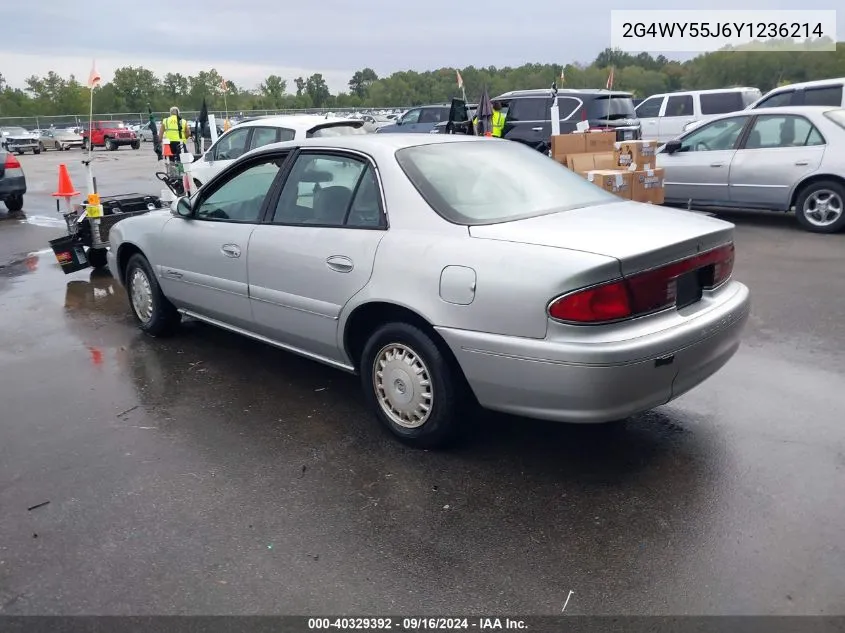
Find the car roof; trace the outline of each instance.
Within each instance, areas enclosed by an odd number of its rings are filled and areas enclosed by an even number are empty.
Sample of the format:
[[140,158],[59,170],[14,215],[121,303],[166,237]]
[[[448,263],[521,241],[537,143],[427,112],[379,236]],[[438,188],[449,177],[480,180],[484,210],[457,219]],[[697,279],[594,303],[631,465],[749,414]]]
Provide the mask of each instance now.
[[357,123],[357,120],[339,117],[327,117],[323,115],[279,115],[252,119],[242,122],[233,128],[237,128],[257,126],[273,126],[284,127],[302,131],[307,131],[319,125],[344,124],[352,124]]
[[779,92],[792,90],[818,87],[834,85],[845,85],[845,77],[838,78],[834,78],[795,83],[779,86],[762,95],[765,96]]
[[756,91],[759,92],[759,88],[749,87],[725,87],[727,88],[694,90],[682,90],[660,93],[656,93],[645,98],[672,96],[698,94],[709,94],[731,92]]
[[[603,89],[558,89],[558,96],[565,95],[587,96],[591,95],[600,96],[632,97],[632,93],[629,92]],[[552,96],[552,91],[549,87],[542,89],[533,89],[509,91],[498,96],[492,99],[492,101],[517,98],[544,96]]]
[[773,114],[793,114],[797,115],[806,114],[818,114],[830,111],[845,111],[845,108],[838,106],[808,106],[784,106],[767,108],[745,109],[733,112],[721,114],[708,120],[728,118],[739,115],[752,116],[761,116]]

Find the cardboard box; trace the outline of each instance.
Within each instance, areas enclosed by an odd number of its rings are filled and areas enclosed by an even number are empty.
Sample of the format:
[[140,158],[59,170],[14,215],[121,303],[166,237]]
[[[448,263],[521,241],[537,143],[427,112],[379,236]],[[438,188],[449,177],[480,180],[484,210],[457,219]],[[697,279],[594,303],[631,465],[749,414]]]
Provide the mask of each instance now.
[[561,162],[575,172],[584,175],[590,170],[599,169],[616,169],[615,164],[615,155],[613,151],[607,152],[573,154],[565,157]]
[[589,153],[608,152],[613,152],[615,148],[616,138],[616,132],[600,131],[602,132],[589,132],[585,134],[586,147],[585,151]]
[[615,153],[611,148],[610,150],[596,153],[593,154],[594,160],[594,169],[604,170],[606,169],[610,170],[617,169],[616,162]]
[[633,200],[641,202],[647,202],[655,204],[662,204],[665,200],[664,177],[664,170],[661,168],[656,168],[652,170],[640,170],[632,173],[632,184],[631,188]]
[[616,164],[618,168],[625,169],[629,169],[633,171],[640,171],[654,168],[656,159],[656,151],[658,146],[656,142],[652,140],[639,140],[637,141],[624,141],[615,143]]
[[587,179],[603,189],[622,198],[631,199],[632,191],[632,172],[625,170],[592,170],[587,173]]
[[551,140],[552,146],[552,157],[559,162],[563,162],[568,155],[583,154],[588,151],[586,148],[585,134],[561,134],[552,136]]

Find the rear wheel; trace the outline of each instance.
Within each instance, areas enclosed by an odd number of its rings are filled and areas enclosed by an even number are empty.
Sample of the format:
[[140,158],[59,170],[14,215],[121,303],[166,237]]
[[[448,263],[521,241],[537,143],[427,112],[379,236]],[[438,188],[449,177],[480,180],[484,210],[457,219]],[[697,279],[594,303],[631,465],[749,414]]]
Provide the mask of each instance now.
[[42,142],[39,142],[38,148],[40,152],[45,150],[45,147]]
[[181,316],[171,302],[164,296],[148,261],[142,254],[136,253],[128,261],[125,277],[125,284],[133,314],[141,330],[152,336],[166,336],[173,333],[180,323]]
[[86,138],[84,139],[83,139],[81,148],[84,150],[87,150],[88,148],[88,139]]
[[458,367],[441,350],[430,334],[415,326],[400,321],[383,325],[371,335],[362,352],[360,371],[365,395],[380,422],[403,443],[419,448],[433,448],[446,445],[457,436],[467,410],[467,391],[464,379]]
[[138,140],[136,140],[131,143],[131,148],[134,150],[138,150],[140,147],[140,141]]
[[42,150],[40,147],[37,147],[33,149],[33,154],[36,155],[40,154]]
[[804,188],[798,196],[796,203],[796,217],[802,228],[811,232],[822,233],[836,233],[845,228],[845,186],[836,181],[826,180],[811,183]]
[[6,207],[9,212],[18,212],[22,210],[23,206],[23,195],[15,194],[5,199],[4,203]]

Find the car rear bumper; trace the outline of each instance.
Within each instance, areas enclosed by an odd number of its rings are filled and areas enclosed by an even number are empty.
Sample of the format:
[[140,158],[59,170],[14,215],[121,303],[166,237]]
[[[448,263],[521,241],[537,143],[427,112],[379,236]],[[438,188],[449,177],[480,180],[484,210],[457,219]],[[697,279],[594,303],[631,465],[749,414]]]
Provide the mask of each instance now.
[[25,176],[17,176],[13,177],[5,176],[0,176],[0,200],[12,195],[24,195],[27,191]]
[[747,286],[731,281],[720,293],[718,302],[699,316],[687,319],[679,325],[607,343],[525,339],[447,328],[437,328],[455,355],[480,404],[486,408],[534,418],[577,423],[599,423],[622,419],[666,403],[696,386],[721,368],[737,351],[750,310],[750,294]]

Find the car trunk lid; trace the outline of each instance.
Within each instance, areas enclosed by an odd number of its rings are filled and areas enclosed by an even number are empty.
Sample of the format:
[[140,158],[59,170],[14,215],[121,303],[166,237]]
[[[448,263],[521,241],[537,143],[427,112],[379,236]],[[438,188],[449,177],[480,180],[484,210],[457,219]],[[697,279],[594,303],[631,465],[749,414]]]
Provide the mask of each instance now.
[[696,255],[708,251],[732,241],[734,228],[732,224],[705,215],[653,205],[621,200],[611,203],[560,212],[532,218],[488,225],[471,226],[468,231],[473,238],[499,240],[583,251],[615,258],[620,262],[621,273],[626,276]]

